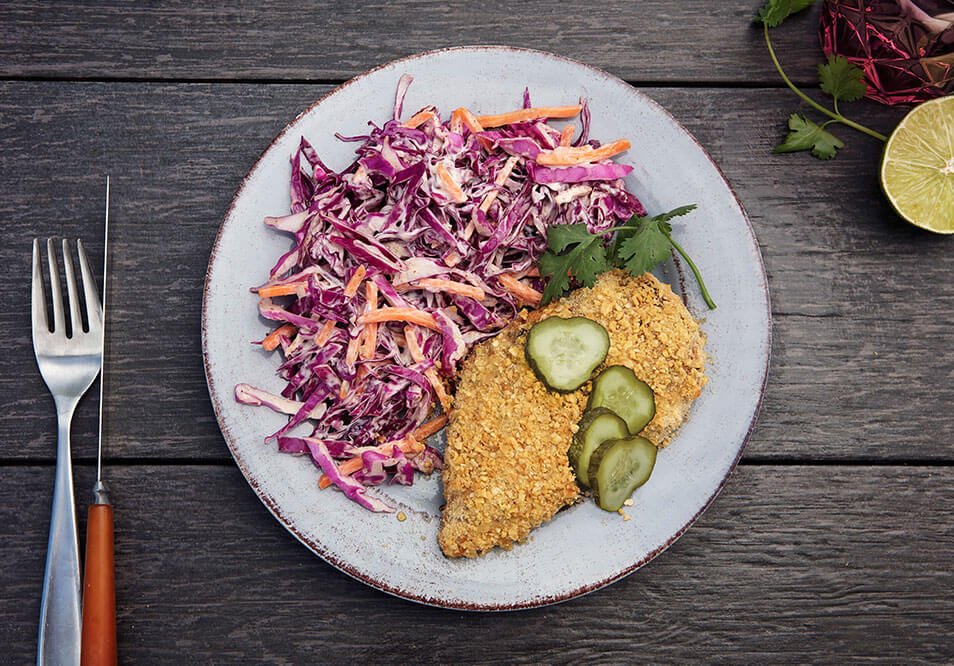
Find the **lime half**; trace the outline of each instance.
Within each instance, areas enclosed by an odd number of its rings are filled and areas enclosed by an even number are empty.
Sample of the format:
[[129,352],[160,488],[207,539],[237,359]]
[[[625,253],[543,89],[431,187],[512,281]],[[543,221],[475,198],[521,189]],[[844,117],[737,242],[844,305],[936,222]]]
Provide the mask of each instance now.
[[900,215],[912,224],[937,233],[954,234],[954,95],[922,103],[908,113],[890,136],[886,145],[880,173],[881,183],[886,196]]

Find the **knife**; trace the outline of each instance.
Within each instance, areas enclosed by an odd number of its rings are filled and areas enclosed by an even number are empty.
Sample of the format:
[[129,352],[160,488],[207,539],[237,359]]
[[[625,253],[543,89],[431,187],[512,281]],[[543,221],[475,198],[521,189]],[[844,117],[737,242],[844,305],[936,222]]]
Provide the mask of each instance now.
[[102,299],[103,317],[104,354],[100,372],[99,435],[97,459],[97,478],[93,490],[93,502],[88,513],[84,586],[82,605],[81,666],[113,665],[117,664],[114,558],[113,511],[102,476],[103,424],[103,410],[105,367],[105,349],[108,242],[109,180],[107,175]]

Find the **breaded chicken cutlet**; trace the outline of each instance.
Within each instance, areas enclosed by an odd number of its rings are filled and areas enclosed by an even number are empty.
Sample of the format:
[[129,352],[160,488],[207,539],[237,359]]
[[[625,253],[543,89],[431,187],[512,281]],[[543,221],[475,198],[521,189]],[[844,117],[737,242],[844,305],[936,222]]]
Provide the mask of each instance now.
[[451,557],[476,557],[497,546],[508,549],[581,495],[566,454],[586,404],[591,383],[568,395],[551,392],[537,379],[524,358],[525,334],[534,323],[551,316],[582,316],[601,323],[609,332],[610,346],[604,365],[626,365],[655,392],[656,415],[641,434],[660,447],[667,445],[706,383],[704,337],[697,323],[670,287],[648,274],[637,279],[620,269],[603,274],[593,289],[583,288],[539,310],[522,315],[494,338],[476,346],[463,364],[448,429],[443,474],[445,504],[438,539],[444,554]]

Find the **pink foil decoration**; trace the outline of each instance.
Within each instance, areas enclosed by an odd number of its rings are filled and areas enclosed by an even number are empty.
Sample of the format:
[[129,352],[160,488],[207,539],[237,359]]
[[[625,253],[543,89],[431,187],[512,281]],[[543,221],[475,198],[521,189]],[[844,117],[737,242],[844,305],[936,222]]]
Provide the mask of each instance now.
[[825,55],[841,55],[863,69],[868,86],[867,97],[889,105],[914,103],[951,93],[954,89],[954,0],[825,0],[818,34]]

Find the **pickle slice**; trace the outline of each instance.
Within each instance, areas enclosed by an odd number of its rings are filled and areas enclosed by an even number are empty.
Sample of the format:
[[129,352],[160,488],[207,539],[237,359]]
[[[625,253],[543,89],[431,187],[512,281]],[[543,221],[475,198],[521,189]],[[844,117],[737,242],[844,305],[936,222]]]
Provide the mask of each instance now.
[[588,472],[591,455],[598,446],[608,440],[624,438],[629,435],[626,422],[610,410],[602,408],[585,411],[579,425],[579,428],[568,451],[568,456],[579,484],[585,487],[590,487]]
[[650,422],[655,414],[655,404],[653,392],[649,385],[637,378],[635,374],[629,367],[614,365],[603,370],[594,381],[587,405],[587,409],[602,407],[609,409],[618,415],[627,423],[629,434],[636,435]]
[[533,325],[528,333],[525,350],[526,360],[539,379],[551,390],[565,393],[574,391],[590,379],[592,373],[605,359],[610,343],[606,329],[597,322],[579,316],[566,319],[554,316],[543,320]]
[[632,436],[627,438],[607,441],[601,444],[591,455],[588,473],[596,504],[606,511],[617,511],[622,507],[624,502],[634,491],[649,479],[655,463],[657,448],[648,440],[639,436]]

